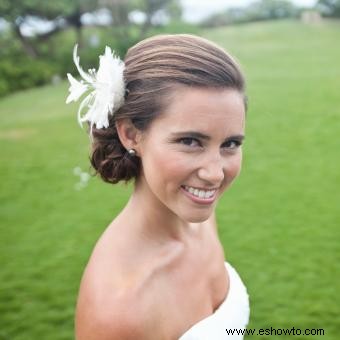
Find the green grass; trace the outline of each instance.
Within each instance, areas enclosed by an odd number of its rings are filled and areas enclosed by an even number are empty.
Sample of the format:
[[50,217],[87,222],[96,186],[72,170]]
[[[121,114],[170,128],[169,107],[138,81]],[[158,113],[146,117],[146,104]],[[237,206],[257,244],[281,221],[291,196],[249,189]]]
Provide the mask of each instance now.
[[[340,307],[339,289],[340,273],[340,196],[338,192],[340,180],[340,133],[340,22],[327,22],[313,26],[296,22],[282,21],[224,28],[203,32],[205,36],[226,47],[242,64],[248,79],[249,106],[242,175],[221,200],[217,210],[220,236],[226,251],[227,259],[237,268],[248,288],[251,300],[251,328],[324,328],[325,336],[314,339],[338,339]],[[88,171],[88,136],[77,126],[75,114],[76,105],[68,106],[64,105],[68,85],[63,84],[26,91],[1,99],[0,106],[1,179],[0,200],[1,243],[0,300],[0,339],[12,340],[43,339],[72,339],[74,307],[81,274],[95,241],[115,214],[123,207],[132,189],[121,185],[111,186],[93,178],[83,190],[74,189],[78,179],[72,172],[77,165]],[[281,339],[285,336],[253,336],[248,339]],[[307,339],[313,336],[296,336],[295,339]]]

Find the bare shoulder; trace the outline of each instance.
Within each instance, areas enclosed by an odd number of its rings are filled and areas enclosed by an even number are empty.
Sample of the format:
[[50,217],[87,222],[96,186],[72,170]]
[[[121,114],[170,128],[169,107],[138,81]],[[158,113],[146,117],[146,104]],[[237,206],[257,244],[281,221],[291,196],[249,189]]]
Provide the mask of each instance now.
[[[78,297],[75,324],[77,340],[95,340],[99,339],[103,340],[120,339],[145,339],[146,335],[150,334],[151,324],[148,320],[153,319],[149,309],[146,314],[145,294],[127,277],[114,277],[110,275],[109,270],[105,273],[97,268],[87,268],[84,275]],[[95,273],[99,274],[98,278]]]
[[152,334],[156,334],[156,330],[153,324],[154,318],[153,312],[148,303],[151,299],[147,296],[148,290],[144,289],[145,278],[141,274],[141,268],[138,267],[138,263],[130,264],[128,255],[122,252],[117,244],[112,242],[106,243],[106,239],[104,236],[97,244],[85,269],[81,283],[78,297],[75,322],[76,340],[82,340],[141,339],[152,339]]

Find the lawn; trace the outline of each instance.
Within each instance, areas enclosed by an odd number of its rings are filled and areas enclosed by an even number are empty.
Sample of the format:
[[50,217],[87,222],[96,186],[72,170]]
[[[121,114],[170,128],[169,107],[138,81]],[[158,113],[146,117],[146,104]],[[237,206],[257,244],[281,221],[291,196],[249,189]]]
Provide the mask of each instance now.
[[[248,288],[251,301],[251,320],[249,328],[324,328],[325,336],[295,336],[296,339],[338,339],[340,326],[340,300],[339,293],[340,271],[340,156],[340,22],[324,22],[318,25],[309,25],[298,22],[283,21],[251,24],[205,31],[201,34],[224,46],[240,61],[247,76],[249,102],[243,170],[238,180],[220,201],[217,211],[220,236],[228,259],[238,270]],[[72,339],[75,301],[81,274],[96,240],[107,225],[128,199],[131,188],[123,185],[110,186],[93,177],[83,189],[79,187],[79,176],[74,174],[74,168],[79,167],[84,171],[89,171],[88,153],[89,141],[85,132],[78,127],[76,120],[76,105],[66,106],[67,84],[63,82],[58,85],[29,90],[3,98],[0,102],[1,183],[0,196],[1,247],[0,296],[0,340],[42,339],[47,340]],[[247,339],[281,339],[285,336],[254,336]]]

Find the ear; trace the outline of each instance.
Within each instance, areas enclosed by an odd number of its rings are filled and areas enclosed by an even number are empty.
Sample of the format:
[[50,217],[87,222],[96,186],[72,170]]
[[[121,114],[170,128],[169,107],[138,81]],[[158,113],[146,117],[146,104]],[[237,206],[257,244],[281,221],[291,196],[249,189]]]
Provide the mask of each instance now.
[[123,145],[127,150],[132,148],[136,150],[137,154],[139,150],[139,143],[141,139],[142,132],[135,127],[129,118],[123,118],[125,119],[121,119],[116,122],[116,127],[118,135],[120,140]]

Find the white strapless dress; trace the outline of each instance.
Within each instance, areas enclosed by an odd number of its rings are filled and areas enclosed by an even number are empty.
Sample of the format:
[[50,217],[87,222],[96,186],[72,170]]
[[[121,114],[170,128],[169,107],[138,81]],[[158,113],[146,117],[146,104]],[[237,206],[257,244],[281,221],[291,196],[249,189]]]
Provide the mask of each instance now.
[[241,279],[236,271],[229,263],[225,262],[226,270],[229,277],[229,290],[225,299],[214,313],[196,323],[181,336],[178,340],[239,340],[243,339],[243,335],[239,334],[235,331],[231,335],[232,330],[242,330],[246,328],[249,320],[249,299],[246,288]]

